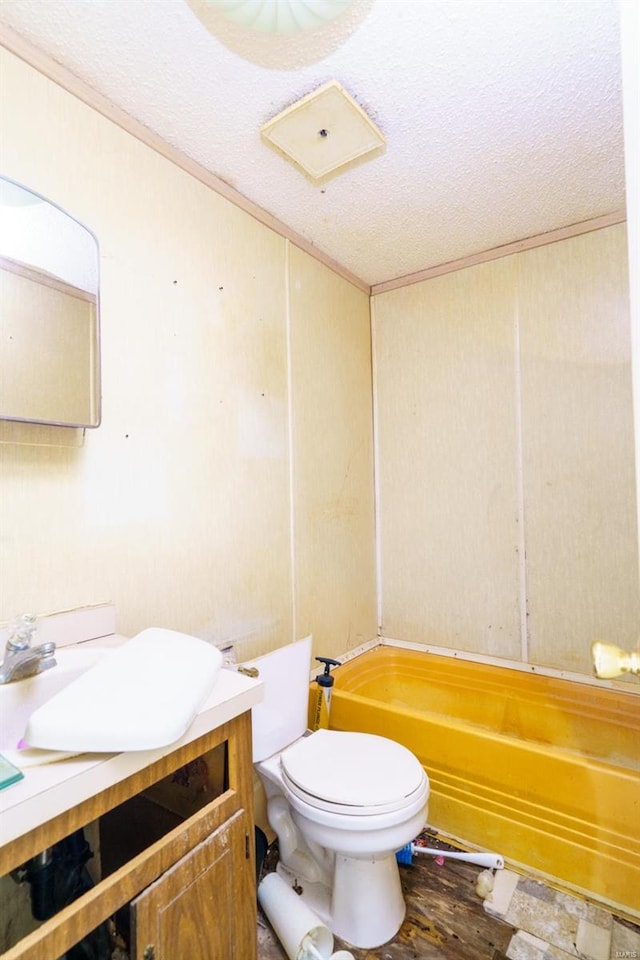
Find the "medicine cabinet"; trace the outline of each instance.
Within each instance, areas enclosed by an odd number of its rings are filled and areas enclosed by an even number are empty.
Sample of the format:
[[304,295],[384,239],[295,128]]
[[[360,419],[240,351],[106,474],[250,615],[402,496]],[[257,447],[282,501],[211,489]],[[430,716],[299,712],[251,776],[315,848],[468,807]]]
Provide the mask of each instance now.
[[80,427],[97,427],[100,421],[99,280],[98,241],[88,229],[59,207],[11,180],[0,178],[0,419]]

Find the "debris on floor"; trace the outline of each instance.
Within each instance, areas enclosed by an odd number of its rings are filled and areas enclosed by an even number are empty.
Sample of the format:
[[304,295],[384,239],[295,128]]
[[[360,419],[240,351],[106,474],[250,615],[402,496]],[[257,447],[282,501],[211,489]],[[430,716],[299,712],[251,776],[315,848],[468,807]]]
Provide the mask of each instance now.
[[[409,865],[399,867],[407,904],[406,919],[394,941],[374,949],[355,949],[336,938],[335,949],[351,949],[354,960],[578,960],[640,960],[640,926],[614,915],[603,907],[508,869],[493,872],[493,886],[484,899],[475,891],[482,869],[459,860],[444,859],[439,864],[434,857],[418,857]],[[258,960],[287,960],[286,954],[260,910],[258,916]],[[449,850],[460,849],[429,831],[423,831],[429,846]],[[263,874],[275,870],[277,859],[277,842],[270,847],[265,860]]]

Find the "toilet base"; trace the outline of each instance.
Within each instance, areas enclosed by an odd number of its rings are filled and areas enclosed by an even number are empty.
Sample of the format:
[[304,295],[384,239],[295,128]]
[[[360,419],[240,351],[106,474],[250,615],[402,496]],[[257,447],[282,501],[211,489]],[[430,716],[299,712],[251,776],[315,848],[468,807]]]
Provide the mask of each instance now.
[[349,944],[362,949],[375,948],[389,941],[395,936],[403,922],[406,910],[395,853],[377,858],[361,859],[350,858],[338,853],[335,857],[335,866],[333,892],[325,884],[300,881],[281,862],[277,866],[277,871],[289,885],[298,889],[302,886],[301,899],[329,928],[337,936]]
[[347,942],[361,948],[373,948],[389,941],[396,935],[405,917],[406,906],[401,887],[399,872],[395,853],[375,859],[352,859],[336,853],[332,907],[332,919],[329,925],[333,932]]

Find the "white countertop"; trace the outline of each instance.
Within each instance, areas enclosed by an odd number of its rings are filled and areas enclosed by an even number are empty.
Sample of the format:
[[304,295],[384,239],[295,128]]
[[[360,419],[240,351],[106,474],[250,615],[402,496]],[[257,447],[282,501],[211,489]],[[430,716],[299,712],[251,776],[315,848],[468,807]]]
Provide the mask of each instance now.
[[180,739],[159,749],[112,754],[85,754],[40,766],[29,767],[23,770],[24,779],[0,791],[0,848],[36,827],[143,769],[159,759],[245,712],[263,699],[263,685],[261,681],[249,678],[232,670],[224,669],[217,676],[212,690],[190,727]]

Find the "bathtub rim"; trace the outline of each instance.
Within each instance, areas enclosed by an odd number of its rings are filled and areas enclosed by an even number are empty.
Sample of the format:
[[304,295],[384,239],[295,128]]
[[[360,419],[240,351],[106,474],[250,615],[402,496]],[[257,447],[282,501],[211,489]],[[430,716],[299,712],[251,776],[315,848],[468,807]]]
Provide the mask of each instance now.
[[[424,653],[449,659],[459,660],[518,671],[530,675],[535,675],[593,686],[597,688],[632,694],[640,698],[640,680],[631,679],[627,680],[607,680],[587,675],[519,661],[434,645],[419,643],[380,636],[334,656],[341,664],[345,664],[378,647],[389,647],[407,650],[418,653]],[[320,670],[317,663],[311,669],[310,680],[314,680]]]

